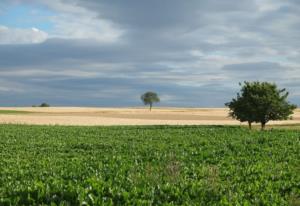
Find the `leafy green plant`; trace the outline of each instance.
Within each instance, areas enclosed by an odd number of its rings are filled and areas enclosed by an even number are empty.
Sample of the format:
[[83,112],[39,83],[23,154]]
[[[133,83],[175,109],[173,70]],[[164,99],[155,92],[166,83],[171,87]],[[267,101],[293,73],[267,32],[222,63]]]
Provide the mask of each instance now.
[[300,195],[300,132],[296,130],[275,130],[263,132],[253,131],[238,127],[184,126],[146,126],[136,127],[132,126],[96,127],[46,126],[0,125],[0,205],[132,205],[290,205],[298,205]]

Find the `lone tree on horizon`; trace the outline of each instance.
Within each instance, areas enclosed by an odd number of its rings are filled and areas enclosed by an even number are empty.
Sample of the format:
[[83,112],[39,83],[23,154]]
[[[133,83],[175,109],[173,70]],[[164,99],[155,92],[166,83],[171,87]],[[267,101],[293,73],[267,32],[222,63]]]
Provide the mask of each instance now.
[[240,82],[239,85],[242,86],[240,93],[237,93],[237,97],[232,99],[232,101],[225,104],[230,110],[229,115],[234,118],[242,122],[248,122],[249,127],[251,130],[251,124],[254,122],[261,124],[261,130],[264,130],[267,122],[271,120],[287,120],[293,112],[293,111],[297,106],[288,102],[287,99],[289,93],[285,89],[279,89],[275,83],[263,82],[249,82],[245,81],[243,85]]
[[141,96],[141,99],[145,105],[149,105],[151,107],[149,108],[151,112],[153,104],[154,103],[160,102],[160,100],[157,94],[157,93],[149,91],[145,93]]

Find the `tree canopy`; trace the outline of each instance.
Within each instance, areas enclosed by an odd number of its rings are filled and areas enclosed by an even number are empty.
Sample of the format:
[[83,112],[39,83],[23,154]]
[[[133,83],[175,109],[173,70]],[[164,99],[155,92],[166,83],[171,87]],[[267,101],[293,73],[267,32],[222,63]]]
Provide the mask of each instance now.
[[284,89],[278,89],[277,85],[273,83],[265,82],[260,82],[256,81],[254,82],[244,82],[244,84],[239,83],[242,87],[240,93],[237,94],[237,97],[232,99],[232,101],[225,104],[230,110],[229,115],[234,118],[242,122],[248,122],[250,129],[253,122],[261,124],[261,128],[264,129],[267,122],[271,120],[285,120],[289,118],[293,111],[296,107],[296,105],[288,103],[287,98],[289,93]]
[[141,96],[141,99],[145,105],[149,105],[151,107],[149,108],[150,110],[151,111],[153,103],[159,102],[160,100],[157,94],[157,93],[149,91],[145,93]]

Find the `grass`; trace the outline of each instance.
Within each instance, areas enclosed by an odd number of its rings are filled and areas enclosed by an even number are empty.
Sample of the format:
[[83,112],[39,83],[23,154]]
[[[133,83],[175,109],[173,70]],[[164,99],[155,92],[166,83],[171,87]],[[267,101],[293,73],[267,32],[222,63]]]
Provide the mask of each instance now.
[[94,127],[49,126],[0,125],[0,205],[290,205],[298,205],[300,198],[300,131],[292,130],[250,131],[244,127],[216,126],[148,126],[140,127],[132,126]]
[[[289,124],[267,124],[265,129],[268,130],[274,130],[272,129],[280,130],[284,129],[285,130],[299,130],[300,132],[300,125],[299,123],[295,123],[291,124],[291,123]],[[261,128],[262,127],[258,124],[254,124],[252,127],[253,130],[260,130]],[[245,125],[242,127],[247,128],[249,127]]]
[[33,112],[26,111],[12,110],[0,110],[0,114],[29,114]]
[[295,130],[299,130],[300,132],[300,124],[283,124],[281,125],[270,125],[265,128],[270,129],[286,129]]

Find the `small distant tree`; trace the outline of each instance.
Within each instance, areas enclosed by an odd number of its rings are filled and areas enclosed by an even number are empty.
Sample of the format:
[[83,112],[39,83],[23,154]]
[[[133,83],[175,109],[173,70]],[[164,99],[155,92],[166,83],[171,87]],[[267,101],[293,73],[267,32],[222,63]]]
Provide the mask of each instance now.
[[248,122],[249,127],[251,130],[251,124],[254,122],[261,124],[261,129],[264,130],[266,123],[271,120],[285,120],[289,118],[292,113],[293,115],[293,110],[296,109],[296,105],[288,103],[287,98],[289,93],[284,89],[278,89],[276,84],[267,82],[259,82],[244,82],[243,86],[240,82],[240,86],[242,86],[240,93],[237,94],[237,97],[232,99],[232,101],[225,104],[230,110],[229,115],[234,118],[242,122]]
[[43,103],[39,106],[42,107],[50,107],[50,105],[46,103]]
[[145,105],[149,105],[150,106],[149,110],[150,108],[150,112],[151,110],[154,102],[155,103],[160,102],[160,100],[157,94],[157,93],[149,91],[145,93],[141,96],[141,99]]

